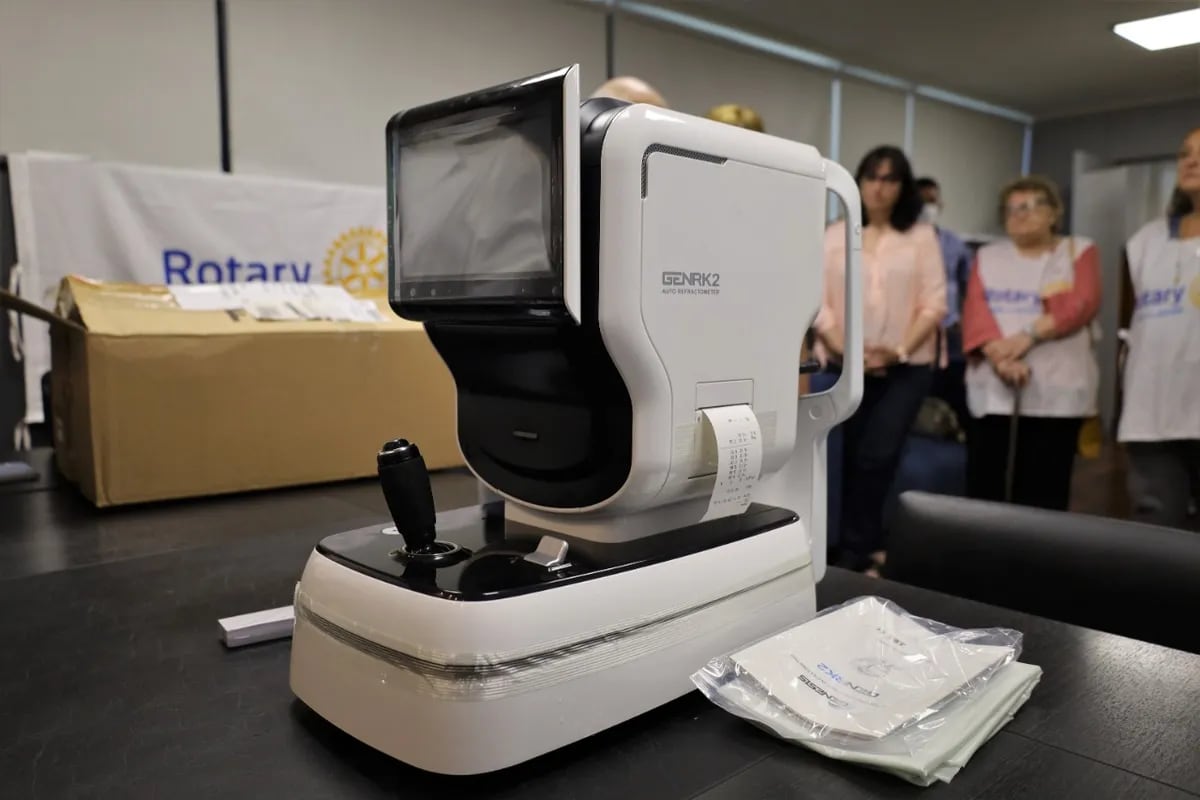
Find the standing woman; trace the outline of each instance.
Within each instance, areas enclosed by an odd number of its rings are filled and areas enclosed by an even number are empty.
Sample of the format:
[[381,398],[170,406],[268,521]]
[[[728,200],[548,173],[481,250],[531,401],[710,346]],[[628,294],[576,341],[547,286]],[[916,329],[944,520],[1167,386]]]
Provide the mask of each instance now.
[[[945,275],[939,243],[932,225],[917,222],[923,206],[908,159],[899,148],[887,146],[874,149],[860,162],[855,176],[862,196],[864,303],[864,389],[859,409],[842,426],[841,513],[842,523],[837,565],[860,571],[873,571],[882,564],[884,553],[883,508],[898,468],[904,441],[931,386],[938,354],[936,332],[947,311]],[[829,370],[839,372],[844,345],[844,220],[826,231],[823,304],[814,326]]]
[[1101,295],[1098,252],[1089,239],[1057,235],[1064,209],[1057,188],[1049,179],[1033,176],[1016,180],[1001,191],[1000,208],[1008,239],[989,244],[978,250],[963,311],[963,349],[970,359],[966,377],[968,406],[972,416],[968,437],[968,495],[979,499],[1002,500],[1048,509],[1067,510],[1069,503],[1071,478],[1082,420],[1096,413],[1099,372],[1092,345],[1090,326],[1100,307]]
[[1117,435],[1130,457],[1128,482],[1135,520],[1175,527],[1185,526],[1189,501],[1200,486],[1200,127],[1186,136],[1177,159],[1177,186],[1166,218],[1153,221],[1137,232],[1125,246],[1129,277],[1136,303],[1130,328],[1130,347],[1125,363],[1122,413]]

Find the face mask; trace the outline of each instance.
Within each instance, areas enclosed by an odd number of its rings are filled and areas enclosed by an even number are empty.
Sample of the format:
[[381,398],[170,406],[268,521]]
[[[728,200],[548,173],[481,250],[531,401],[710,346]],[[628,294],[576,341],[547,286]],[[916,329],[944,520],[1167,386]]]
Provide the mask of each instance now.
[[940,214],[940,209],[938,205],[933,203],[925,203],[922,209],[920,220],[927,223],[931,224],[935,224]]

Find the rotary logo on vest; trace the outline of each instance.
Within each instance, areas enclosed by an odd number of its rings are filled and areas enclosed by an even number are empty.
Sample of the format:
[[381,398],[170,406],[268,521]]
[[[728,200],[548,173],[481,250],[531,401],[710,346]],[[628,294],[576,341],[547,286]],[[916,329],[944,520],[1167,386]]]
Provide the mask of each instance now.
[[994,312],[1040,312],[1042,308],[1042,296],[1039,292],[1016,289],[985,289],[985,299],[990,309]]
[[661,277],[663,294],[692,294],[715,295],[720,293],[720,273],[685,272],[677,271],[664,271]]
[[[308,283],[314,281],[312,261],[280,261],[230,256],[217,258],[195,254],[183,248],[163,248],[162,253],[163,280],[166,285],[225,283],[264,281]],[[387,248],[386,234],[377,228],[365,227],[352,227],[338,235],[326,250],[322,275],[316,279],[329,284],[342,286],[353,293],[386,289],[385,267]]]
[[1180,314],[1186,310],[1184,302],[1185,298],[1196,308],[1200,310],[1200,276],[1196,276],[1188,287],[1180,286],[1146,290],[1138,294],[1136,301],[1136,311],[1140,316],[1155,317],[1162,317]]

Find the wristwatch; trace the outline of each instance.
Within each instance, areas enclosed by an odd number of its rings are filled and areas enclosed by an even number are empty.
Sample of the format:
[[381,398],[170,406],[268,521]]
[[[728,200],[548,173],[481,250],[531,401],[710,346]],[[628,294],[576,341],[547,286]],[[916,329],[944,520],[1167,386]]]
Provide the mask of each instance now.
[[1023,330],[1031,339],[1034,344],[1038,344],[1041,340],[1036,331],[1036,323],[1031,321]]

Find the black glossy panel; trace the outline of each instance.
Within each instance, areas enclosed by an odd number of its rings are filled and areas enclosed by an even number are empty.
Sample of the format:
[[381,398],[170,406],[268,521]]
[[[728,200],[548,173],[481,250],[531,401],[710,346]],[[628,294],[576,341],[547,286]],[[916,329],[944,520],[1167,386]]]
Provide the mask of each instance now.
[[[795,513],[775,507],[754,505],[742,515],[712,520],[702,524],[621,543],[603,544],[582,540],[514,522],[486,521],[479,514],[456,524],[438,524],[436,539],[462,548],[441,566],[405,557],[399,536],[383,532],[378,525],[331,535],[320,542],[317,551],[349,568],[413,591],[454,600],[485,601],[549,589],[690,555],[773,530],[796,521]],[[549,535],[568,543],[567,560],[561,568],[550,570],[527,561],[525,557],[536,549],[542,537]]]

